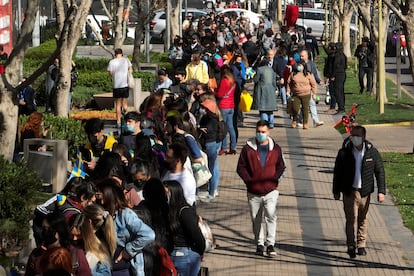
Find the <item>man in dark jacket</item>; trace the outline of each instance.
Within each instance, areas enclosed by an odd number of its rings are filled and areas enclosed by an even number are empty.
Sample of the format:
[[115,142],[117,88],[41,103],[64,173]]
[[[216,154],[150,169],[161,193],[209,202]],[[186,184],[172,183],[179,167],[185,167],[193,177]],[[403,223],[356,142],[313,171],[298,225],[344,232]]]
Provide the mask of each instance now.
[[[370,142],[366,141],[366,129],[361,126],[356,126],[351,131],[351,136],[344,142],[343,146],[339,151],[335,163],[333,183],[333,192],[335,200],[340,200],[340,193],[343,193],[343,202],[346,221],[346,230],[348,253],[351,258],[356,258],[356,248],[358,255],[366,255],[367,222],[366,218],[370,202],[370,196],[374,191],[374,175],[378,189],[378,202],[383,202],[386,193],[385,176],[383,164],[380,154],[377,150]],[[355,222],[357,222],[357,237],[355,242]]]
[[335,46],[335,52],[333,62],[331,77],[332,84],[336,99],[338,106],[338,111],[334,114],[345,115],[345,101],[344,86],[346,78],[347,60],[346,56],[343,52],[343,46],[341,42],[337,42]]
[[[249,139],[241,151],[237,168],[237,172],[246,185],[247,189],[247,195],[253,226],[253,230],[257,247],[256,254],[264,256],[264,246],[267,245],[267,255],[270,257],[276,257],[276,253],[274,247],[276,235],[276,208],[279,194],[278,187],[279,182],[286,168],[282,150],[278,144],[269,136],[269,121],[261,120],[256,123],[256,136]],[[262,222],[263,212],[265,216],[266,229],[263,228]]]
[[367,80],[366,87],[366,92],[369,96],[372,91],[373,76],[374,52],[374,45],[370,41],[368,37],[362,37],[362,44],[358,45],[356,50],[354,56],[358,58],[359,66],[359,76],[360,94],[362,94],[364,89],[364,76],[366,75]]

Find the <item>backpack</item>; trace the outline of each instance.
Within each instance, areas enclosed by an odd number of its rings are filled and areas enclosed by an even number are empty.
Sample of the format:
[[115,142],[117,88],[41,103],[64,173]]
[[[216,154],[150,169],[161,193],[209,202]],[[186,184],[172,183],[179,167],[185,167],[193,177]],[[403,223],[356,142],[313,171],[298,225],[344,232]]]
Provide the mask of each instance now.
[[159,275],[162,276],[177,276],[177,272],[173,262],[172,262],[171,258],[168,253],[164,247],[159,247],[158,250],[158,255],[160,259],[160,271]]
[[228,130],[226,123],[222,120],[220,121],[219,121],[218,125],[217,140],[220,141],[224,140],[227,134]]

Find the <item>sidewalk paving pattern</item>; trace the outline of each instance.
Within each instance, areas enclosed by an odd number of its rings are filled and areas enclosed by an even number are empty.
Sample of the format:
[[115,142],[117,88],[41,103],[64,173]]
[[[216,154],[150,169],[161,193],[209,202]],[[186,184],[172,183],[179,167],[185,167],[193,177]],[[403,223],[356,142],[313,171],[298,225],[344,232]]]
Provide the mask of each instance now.
[[[346,252],[346,247],[344,225],[345,221],[341,201],[334,201],[332,193],[332,171],[337,151],[342,143],[342,136],[332,127],[340,117],[321,113],[326,106],[318,105],[320,119],[325,122],[325,126],[306,130],[290,128],[290,121],[283,107],[276,113],[276,126],[270,133],[282,147],[287,163],[286,175],[279,185],[280,195],[278,205],[278,222],[276,240],[278,257],[273,259],[256,256],[251,223],[244,184],[235,172],[239,155],[219,156],[219,160],[221,175],[219,187],[220,194],[215,203],[199,203],[197,210],[209,223],[216,237],[218,246],[215,250],[205,255],[203,265],[209,268],[210,275],[414,275],[414,238],[412,233],[402,225],[401,217],[388,194],[385,202],[381,204],[376,203],[376,192],[373,196],[368,218],[368,227],[367,256],[359,256],[355,259],[350,259]],[[412,152],[412,126],[394,128],[367,127],[367,137],[381,151]],[[257,111],[246,113],[244,127],[239,129],[238,153],[248,138],[254,135],[256,121],[260,118]],[[399,138],[382,139],[397,132]]]

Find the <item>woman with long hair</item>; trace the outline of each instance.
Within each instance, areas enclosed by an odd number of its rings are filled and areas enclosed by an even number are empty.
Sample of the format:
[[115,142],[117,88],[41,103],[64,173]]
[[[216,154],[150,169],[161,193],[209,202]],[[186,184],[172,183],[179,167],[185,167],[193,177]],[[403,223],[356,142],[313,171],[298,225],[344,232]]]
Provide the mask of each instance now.
[[186,67],[186,79],[188,80],[192,79],[196,79],[201,83],[207,84],[209,80],[208,68],[207,64],[203,61],[202,62],[200,53],[196,52],[191,55],[191,61]]
[[171,258],[176,268],[179,275],[186,276],[197,276],[201,266],[201,257],[205,250],[205,240],[198,225],[198,220],[199,218],[194,208],[188,205],[184,196],[183,188],[179,182],[175,181],[165,181],[164,184],[169,200],[169,220],[174,244],[174,248],[171,254]]
[[312,73],[307,71],[307,67],[304,61],[300,60],[295,66],[293,71],[288,79],[287,86],[287,96],[292,96],[294,100],[293,103],[293,118],[291,124],[292,128],[296,128],[297,124],[297,119],[300,107],[303,115],[303,129],[308,129],[309,108],[310,102],[311,92],[315,95],[317,94],[317,88],[316,81]]
[[223,119],[227,126],[230,137],[230,149],[228,148],[227,141],[227,137],[224,138],[222,142],[221,150],[219,151],[219,155],[226,154],[236,154],[236,148],[237,144],[236,135],[233,122],[235,102],[235,95],[238,89],[232,70],[228,65],[223,65],[221,68],[221,73],[220,82],[217,90],[215,94],[219,101],[218,106],[223,117]]
[[99,183],[98,187],[97,200],[109,213],[114,218],[117,241],[117,249],[114,258],[115,261],[113,269],[114,273],[119,270],[119,273],[112,275],[127,275],[123,273],[125,266],[117,267],[117,265],[125,262],[130,264],[130,269],[134,270],[135,275],[141,276],[145,276],[144,267],[144,263],[142,250],[146,245],[154,240],[155,236],[154,231],[139,218],[135,212],[131,209],[129,207],[122,188],[112,179],[108,179]]
[[93,204],[88,206],[84,209],[83,214],[84,218],[83,223],[80,227],[86,253],[86,256],[93,275],[100,273],[99,275],[112,275],[111,272],[112,258],[114,255],[116,247],[116,235],[114,229],[114,222],[111,215],[101,205]]

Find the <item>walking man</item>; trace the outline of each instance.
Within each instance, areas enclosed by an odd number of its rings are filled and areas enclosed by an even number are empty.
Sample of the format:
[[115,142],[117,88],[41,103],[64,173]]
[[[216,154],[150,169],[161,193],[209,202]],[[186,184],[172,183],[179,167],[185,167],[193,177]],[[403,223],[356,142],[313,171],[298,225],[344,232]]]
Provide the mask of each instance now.
[[[385,176],[383,164],[380,154],[377,150],[370,142],[366,140],[366,129],[361,126],[356,126],[351,131],[351,136],[344,142],[343,146],[339,151],[335,162],[333,184],[333,192],[335,200],[340,200],[340,193],[343,193],[343,203],[346,221],[345,227],[347,242],[347,252],[351,258],[356,258],[356,249],[359,256],[366,256],[367,221],[366,218],[370,202],[370,196],[374,191],[374,175],[378,189],[378,202],[383,202],[386,193]],[[355,241],[355,223],[357,223],[357,236]]]
[[362,38],[362,44],[358,45],[356,50],[354,56],[358,58],[359,64],[359,75],[360,94],[362,94],[364,90],[364,75],[367,79],[366,91],[367,95],[370,95],[372,91],[373,75],[373,65],[375,56],[374,55],[374,47],[367,36]]
[[128,58],[123,57],[122,49],[118,48],[115,51],[115,58],[110,61],[107,70],[110,76],[112,76],[113,82],[113,97],[115,100],[117,127],[120,128],[121,126],[121,118],[122,112],[127,112],[128,106],[129,89],[128,84],[128,72],[131,71],[132,73],[132,65]]
[[[247,196],[253,225],[254,239],[257,246],[256,255],[264,256],[265,244],[267,247],[267,257],[274,257],[277,255],[274,248],[276,235],[276,223],[277,219],[276,212],[276,208],[279,195],[278,186],[280,180],[286,168],[281,147],[269,136],[269,123],[265,120],[259,120],[256,125],[256,136],[252,138],[248,139],[240,154],[237,168],[237,172],[246,185],[247,189]],[[263,212],[265,217],[265,223],[262,224]]]

